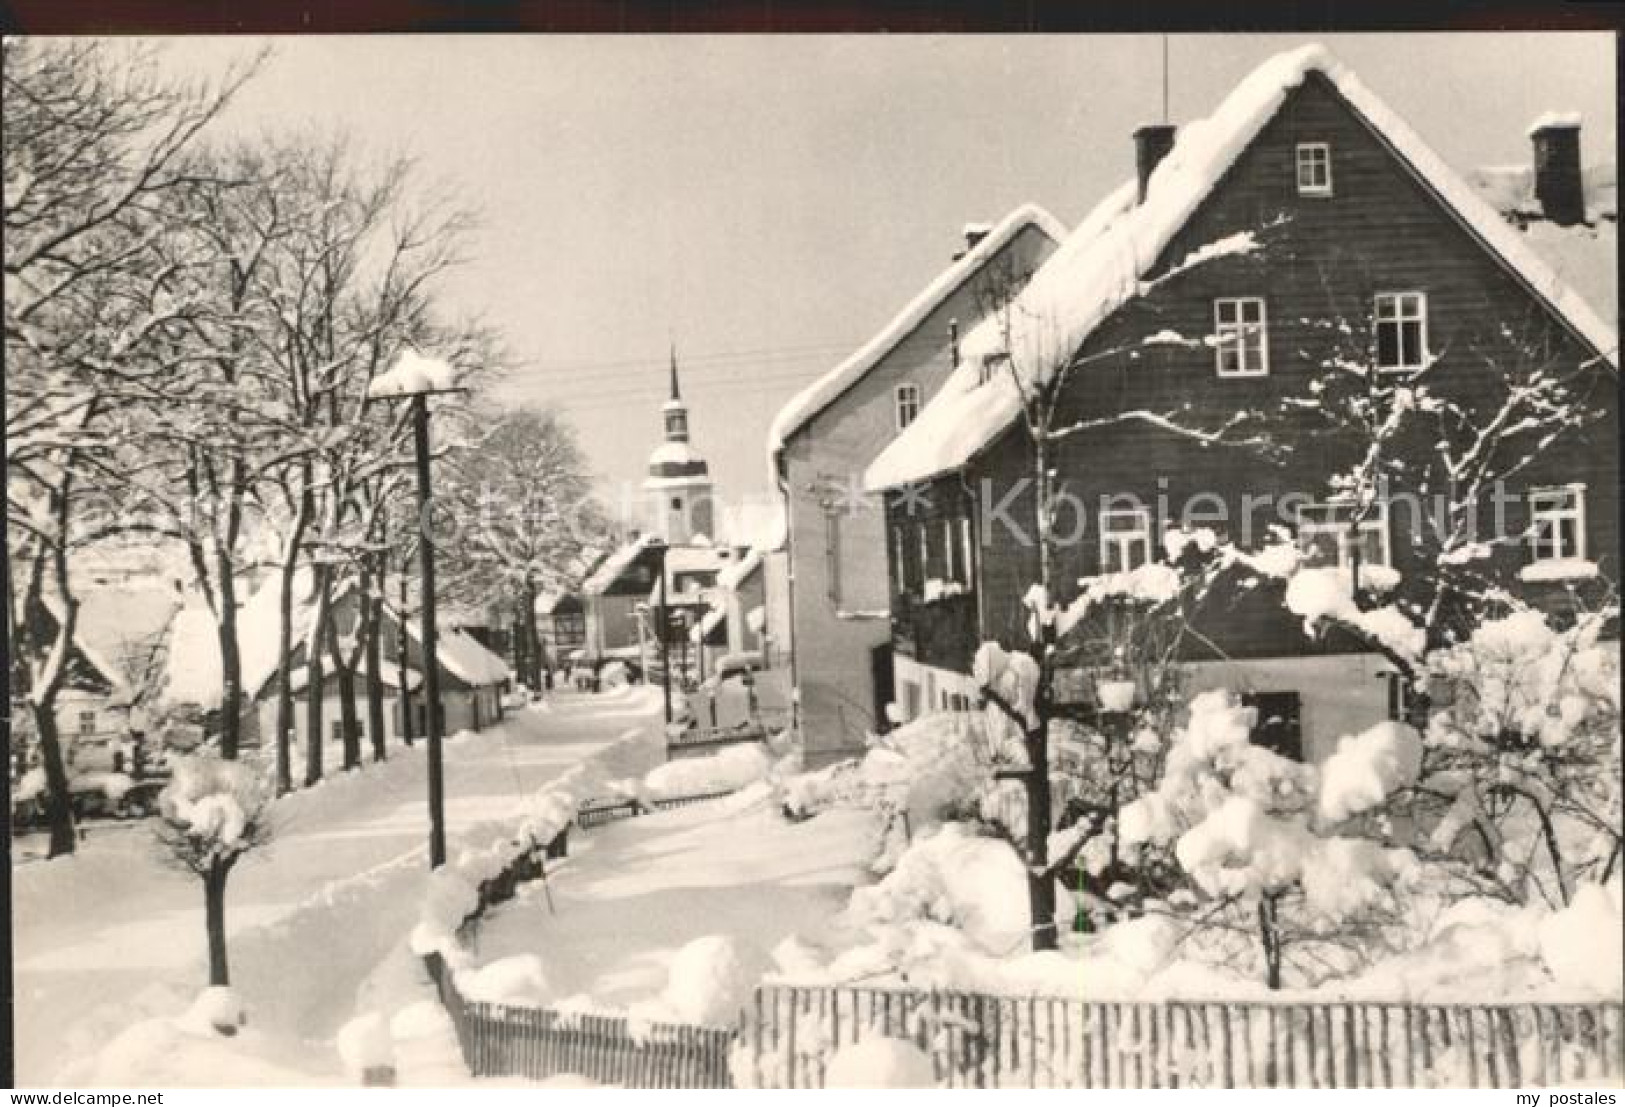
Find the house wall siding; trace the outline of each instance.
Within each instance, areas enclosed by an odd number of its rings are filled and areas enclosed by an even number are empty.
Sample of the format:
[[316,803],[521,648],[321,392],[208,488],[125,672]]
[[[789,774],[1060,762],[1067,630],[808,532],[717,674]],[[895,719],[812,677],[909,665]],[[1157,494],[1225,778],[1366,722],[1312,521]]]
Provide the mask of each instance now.
[[[1178,274],[1113,315],[1084,342],[1083,355],[1098,358],[1073,376],[1058,425],[1141,409],[1170,415],[1189,426],[1215,427],[1243,408],[1261,412],[1289,454],[1275,461],[1237,446],[1205,446],[1185,436],[1130,422],[1078,434],[1061,443],[1056,466],[1064,491],[1087,506],[1083,537],[1061,549],[1055,579],[1063,602],[1074,592],[1077,577],[1099,573],[1098,510],[1102,497],[1130,494],[1155,512],[1154,542],[1164,524],[1206,524],[1249,549],[1263,545],[1269,524],[1290,520],[1288,493],[1324,500],[1328,478],[1354,459],[1364,440],[1330,432],[1319,414],[1279,411],[1283,396],[1305,396],[1328,355],[1364,358],[1372,296],[1379,291],[1423,291],[1428,297],[1428,345],[1440,358],[1426,375],[1432,389],[1479,410],[1494,401],[1502,374],[1526,374],[1538,365],[1578,366],[1591,353],[1414,178],[1321,77],[1312,74],[1239,158],[1159,259],[1152,276],[1173,269],[1199,248],[1241,231],[1257,232],[1262,247],[1252,255],[1220,257]],[[1617,396],[1610,372],[1595,365],[1573,378],[1602,411],[1595,423],[1566,434],[1517,476],[1504,530],[1516,534],[1528,524],[1522,496],[1532,487],[1578,481],[1587,487],[1587,551],[1606,577],[1618,579]],[[1283,607],[1280,586],[1217,589],[1196,621],[1222,656],[1238,659],[1351,655],[1363,648],[1350,635],[1311,637]],[[1268,315],[1269,375],[1246,379],[1218,378],[1210,348],[1136,347],[1141,337],[1166,329],[1194,339],[1211,333],[1215,297],[1264,297]],[[1014,644],[1021,639],[1021,596],[1037,575],[1036,551],[995,526],[982,549],[980,633]],[[1012,427],[966,469],[983,511],[1031,471],[1031,448],[1023,427]],[[1334,194],[1326,199],[1296,195],[1293,151],[1300,140],[1331,143]],[[1510,591],[1551,607],[1570,602],[1562,585],[1523,585],[1516,577],[1528,551],[1512,542],[1483,567]],[[1390,518],[1393,562],[1403,575],[1428,570],[1413,542],[1413,513],[1397,511]],[[1405,442],[1409,458],[1430,459],[1434,445],[1426,440]],[[1009,514],[1031,519],[1029,494]]]

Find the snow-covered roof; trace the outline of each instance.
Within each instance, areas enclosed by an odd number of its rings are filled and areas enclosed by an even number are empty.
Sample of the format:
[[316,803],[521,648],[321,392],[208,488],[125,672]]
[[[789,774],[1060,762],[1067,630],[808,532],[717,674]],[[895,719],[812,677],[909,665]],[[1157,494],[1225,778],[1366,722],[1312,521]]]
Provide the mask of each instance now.
[[[111,688],[111,698],[116,704],[127,705],[133,703],[136,697],[136,691],[130,684],[122,668],[114,663],[114,657],[103,653],[93,642],[91,637],[85,633],[83,607],[76,621],[73,645],[81,657],[105,679]],[[40,597],[53,619],[60,621],[63,617],[63,609],[54,596],[47,594]]]
[[870,371],[887,354],[915,330],[936,309],[1023,230],[1033,226],[1058,243],[1066,234],[1065,228],[1052,214],[1030,203],[1014,210],[995,226],[990,227],[980,241],[946,269],[861,348],[788,401],[775,418],[768,433],[769,468],[776,470],[776,459],[788,439]]
[[[1468,172],[1467,178],[1491,207],[1509,217],[1540,218],[1543,209],[1535,193],[1535,178],[1533,165],[1527,164],[1480,166]],[[1587,220],[1593,222],[1617,219],[1617,162],[1604,161],[1582,169],[1582,187]]]
[[764,551],[759,548],[751,548],[732,563],[727,565],[719,572],[716,583],[718,588],[727,591],[736,591],[763,563]]
[[[388,688],[399,688],[401,675],[398,665],[386,661],[381,665],[379,674],[381,683]],[[304,666],[299,666],[290,676],[290,688],[296,694],[304,689],[308,682],[308,669]],[[422,675],[416,668],[408,668],[406,672],[406,683],[409,691],[416,691],[422,685]],[[366,666],[364,661],[356,666],[354,672],[356,680],[360,682],[365,680]],[[330,669],[325,671],[326,678],[331,679],[334,674]]]
[[1618,279],[1618,226],[1612,221],[1600,222],[1592,226],[1580,225],[1565,227],[1543,221],[1529,223],[1523,233],[1530,247],[1544,259],[1555,275],[1582,297],[1604,318],[1619,318]]
[[[215,618],[204,600],[194,596],[175,614],[171,622],[161,699],[170,704],[190,704],[206,709],[219,708],[221,693],[221,664]],[[279,579],[273,574],[238,607],[237,621],[242,686],[247,697],[254,696],[275,673],[278,663]],[[295,571],[292,594],[292,641],[299,642],[306,636],[314,610],[314,576],[307,565]]]
[[[469,685],[478,686],[500,683],[511,678],[512,674],[505,662],[471,635],[457,628],[436,629],[436,654],[441,666],[453,676]],[[408,634],[414,642],[421,642],[420,630],[416,620],[407,620],[405,625]]]
[[757,548],[770,551],[782,550],[788,539],[787,516],[782,498],[775,494],[763,499],[746,499],[736,503],[719,502],[714,505],[718,513],[718,531],[730,545]]
[[983,320],[961,343],[961,366],[915,420],[869,467],[865,481],[870,488],[894,487],[962,467],[1020,415],[1020,391],[1008,372],[995,373],[985,385],[979,379],[984,357],[1007,354],[1018,371],[1040,374],[1070,356],[1099,324],[1139,292],[1141,280],[1237,158],[1310,72],[1319,72],[1496,255],[1613,365],[1618,360],[1616,329],[1562,281],[1511,226],[1343,64],[1321,46],[1311,45],[1272,57],[1243,79],[1210,117],[1185,127],[1151,176],[1143,203],[1136,204],[1137,188],[1133,178],[1108,195],[1038,271],[1017,298],[1017,309],[1010,313],[1008,351],[997,319]]
[[649,463],[651,467],[659,465],[688,465],[704,462],[702,457],[688,442],[674,441],[664,441],[651,452]]

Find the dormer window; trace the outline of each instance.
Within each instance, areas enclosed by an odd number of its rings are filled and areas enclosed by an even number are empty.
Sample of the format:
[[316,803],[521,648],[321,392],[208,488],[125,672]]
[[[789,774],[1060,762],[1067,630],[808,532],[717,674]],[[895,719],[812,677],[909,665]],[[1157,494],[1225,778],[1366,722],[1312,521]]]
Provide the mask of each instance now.
[[1301,143],[1296,146],[1296,174],[1297,190],[1300,195],[1313,196],[1330,196],[1332,192],[1332,174],[1329,143],[1318,142],[1314,143]]
[[921,393],[918,385],[907,383],[896,386],[895,391],[895,414],[896,428],[900,431],[907,428],[918,416],[921,404]]

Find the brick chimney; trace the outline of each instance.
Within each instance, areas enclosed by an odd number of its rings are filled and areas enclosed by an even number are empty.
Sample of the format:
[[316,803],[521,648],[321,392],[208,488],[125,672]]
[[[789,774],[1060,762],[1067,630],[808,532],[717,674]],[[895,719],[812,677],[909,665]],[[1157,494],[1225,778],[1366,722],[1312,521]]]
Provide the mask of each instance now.
[[1556,225],[1569,226],[1585,221],[1585,203],[1580,150],[1580,119],[1578,115],[1549,114],[1537,120],[1528,133],[1533,144],[1534,192],[1545,218]]
[[1146,197],[1149,179],[1157,166],[1174,145],[1176,129],[1172,124],[1144,125],[1133,133],[1135,145],[1138,186],[1137,203],[1143,203]]

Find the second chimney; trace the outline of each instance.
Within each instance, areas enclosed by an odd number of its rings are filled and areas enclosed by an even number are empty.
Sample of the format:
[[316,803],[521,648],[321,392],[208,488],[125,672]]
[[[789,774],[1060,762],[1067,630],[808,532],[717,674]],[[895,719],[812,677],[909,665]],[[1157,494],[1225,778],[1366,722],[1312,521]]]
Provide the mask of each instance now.
[[1529,132],[1533,147],[1535,197],[1546,219],[1557,226],[1568,226],[1585,222],[1585,202],[1580,150],[1580,116],[1573,114],[1550,113],[1535,121]]
[[1149,180],[1154,170],[1174,145],[1176,129],[1172,124],[1144,125],[1133,133],[1136,151],[1136,163],[1138,186],[1137,203],[1143,203],[1146,198]]

